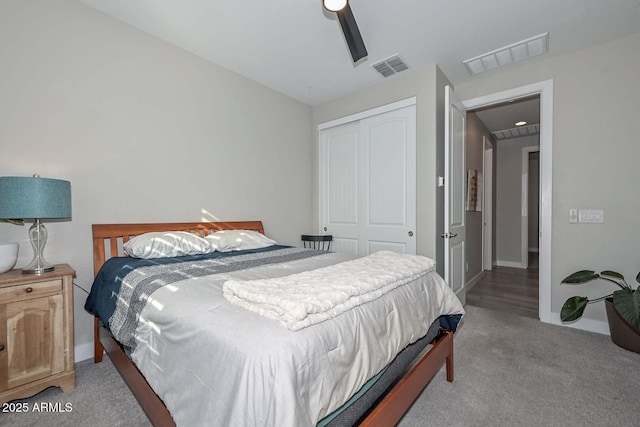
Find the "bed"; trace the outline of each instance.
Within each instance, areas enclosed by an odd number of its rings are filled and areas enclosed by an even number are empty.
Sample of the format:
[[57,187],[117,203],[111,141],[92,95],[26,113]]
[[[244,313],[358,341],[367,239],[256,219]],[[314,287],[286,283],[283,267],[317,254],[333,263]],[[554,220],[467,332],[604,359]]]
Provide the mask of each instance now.
[[[203,418],[213,425],[340,425],[387,426],[396,424],[445,363],[447,381],[453,381],[453,332],[464,311],[455,297],[448,293],[432,300],[447,300],[452,303],[427,323],[414,330],[395,318],[402,311],[422,311],[414,307],[416,297],[409,288],[424,286],[424,281],[433,282],[437,288],[448,288],[435,272],[428,273],[373,300],[336,314],[333,318],[290,330],[257,313],[231,303],[221,295],[231,283],[246,284],[262,280],[267,283],[317,271],[331,271],[356,260],[342,259],[340,254],[276,246],[234,253],[229,259],[213,258],[206,261],[215,264],[234,262],[244,257],[254,263],[254,256],[268,261],[235,270],[226,267],[219,273],[175,281],[154,289],[136,321],[134,352],[125,338],[115,339],[114,329],[89,301],[99,298],[90,294],[86,308],[95,315],[95,363],[101,362],[105,350],[154,426],[164,426],[204,424]],[[123,245],[136,236],[158,231],[186,231],[203,237],[222,230],[248,230],[265,234],[261,221],[237,222],[128,224],[93,224],[94,271],[96,278],[105,275],[106,266],[119,264],[130,270],[134,260],[123,258]],[[375,334],[359,316],[371,316],[377,310],[388,310],[386,323],[403,336],[379,348],[358,334]],[[327,342],[337,336],[349,342],[363,341],[369,352],[350,345],[348,351]],[[291,363],[295,363],[295,378],[272,373]],[[229,365],[235,358],[244,361],[244,367],[256,362],[258,368],[235,370]],[[205,327],[219,331],[199,330],[203,319],[215,319],[216,324]],[[309,354],[298,357],[292,348],[300,346],[300,338]],[[252,347],[239,353],[238,342],[251,342]],[[95,281],[91,294],[99,294],[102,285]],[[330,364],[343,365],[346,359],[350,364],[345,372]],[[336,385],[328,379],[327,368],[334,371]],[[398,310],[395,301],[398,297],[408,309]],[[267,365],[263,361],[273,357],[270,348],[279,356]],[[229,351],[219,345],[220,341],[229,343]],[[189,385],[174,386],[184,379]],[[123,284],[122,273],[114,275]],[[101,292],[109,296],[112,290]],[[163,323],[170,317],[172,323]]]

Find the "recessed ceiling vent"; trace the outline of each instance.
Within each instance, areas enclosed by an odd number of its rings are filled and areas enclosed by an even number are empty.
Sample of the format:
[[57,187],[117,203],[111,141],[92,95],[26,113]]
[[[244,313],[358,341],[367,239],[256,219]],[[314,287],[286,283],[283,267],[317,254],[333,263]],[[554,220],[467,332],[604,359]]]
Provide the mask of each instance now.
[[540,124],[531,124],[533,125],[521,126],[514,128],[496,131],[492,133],[497,140],[519,137],[523,136],[539,134],[540,128]]
[[394,55],[390,57],[370,65],[384,77],[388,77],[408,69],[407,65],[402,59],[399,55]]
[[493,69],[521,61],[536,56],[546,53],[548,50],[548,32],[501,48],[500,48],[464,61],[463,61],[471,75],[482,73]]

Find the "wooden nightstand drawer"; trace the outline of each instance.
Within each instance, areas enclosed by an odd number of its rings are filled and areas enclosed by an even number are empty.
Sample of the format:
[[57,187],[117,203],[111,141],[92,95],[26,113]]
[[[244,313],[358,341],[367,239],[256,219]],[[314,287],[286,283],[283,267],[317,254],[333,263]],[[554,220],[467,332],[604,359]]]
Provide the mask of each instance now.
[[62,292],[62,279],[57,279],[48,281],[12,286],[0,289],[0,303],[14,302],[16,301],[40,297],[54,295]]

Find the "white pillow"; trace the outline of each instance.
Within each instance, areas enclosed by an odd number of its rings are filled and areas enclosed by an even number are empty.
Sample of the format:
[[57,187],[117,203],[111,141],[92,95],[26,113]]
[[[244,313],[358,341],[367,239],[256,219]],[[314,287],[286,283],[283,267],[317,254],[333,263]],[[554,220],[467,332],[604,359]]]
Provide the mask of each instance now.
[[206,236],[205,239],[210,243],[212,250],[216,250],[220,252],[225,252],[261,248],[277,244],[274,240],[268,238],[264,235],[258,232],[249,230],[223,230],[212,233]]
[[132,257],[149,259],[204,254],[208,253],[213,251],[208,241],[201,237],[189,232],[181,231],[168,231],[166,232],[149,232],[133,238],[124,244],[123,247],[126,254]]

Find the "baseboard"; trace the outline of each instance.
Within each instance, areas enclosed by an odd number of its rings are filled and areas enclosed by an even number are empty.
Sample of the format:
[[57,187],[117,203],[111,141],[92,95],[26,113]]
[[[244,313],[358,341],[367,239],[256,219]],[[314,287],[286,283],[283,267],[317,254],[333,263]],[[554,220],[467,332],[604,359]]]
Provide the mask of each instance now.
[[551,321],[550,323],[562,326],[567,327],[593,332],[610,336],[609,326],[608,322],[585,318],[581,318],[581,319],[574,322],[562,322],[559,313],[551,313]]
[[93,358],[94,354],[94,345],[92,341],[91,343],[87,343],[79,345],[74,348],[74,362],[77,363],[89,359]]
[[465,283],[465,287],[466,291],[468,291],[474,287],[484,276],[484,271],[481,271],[471,279]]
[[496,260],[495,266],[499,266],[503,267],[522,268],[526,268],[521,262],[511,261]]

